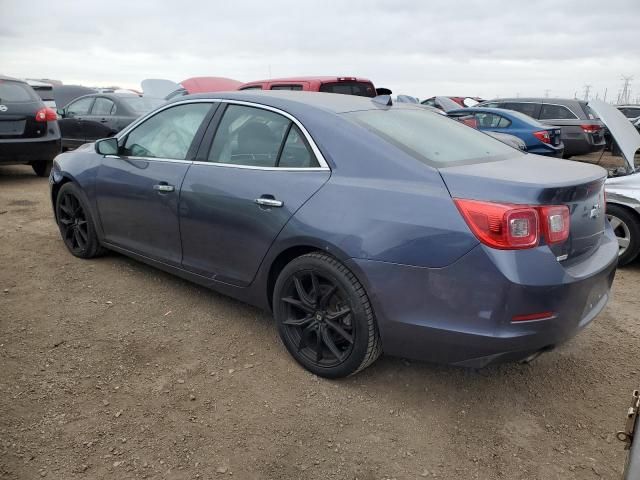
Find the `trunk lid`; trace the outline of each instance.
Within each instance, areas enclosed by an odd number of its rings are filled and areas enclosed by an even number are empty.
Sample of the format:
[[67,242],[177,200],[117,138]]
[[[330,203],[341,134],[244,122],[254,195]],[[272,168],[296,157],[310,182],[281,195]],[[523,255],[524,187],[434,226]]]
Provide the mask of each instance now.
[[567,242],[549,247],[559,259],[574,259],[591,253],[598,247],[605,229],[604,198],[604,182],[607,175],[604,169],[593,165],[566,161],[532,155],[526,155],[504,160],[441,168],[439,171],[452,197],[503,203],[535,205],[568,205],[570,212],[570,233]]

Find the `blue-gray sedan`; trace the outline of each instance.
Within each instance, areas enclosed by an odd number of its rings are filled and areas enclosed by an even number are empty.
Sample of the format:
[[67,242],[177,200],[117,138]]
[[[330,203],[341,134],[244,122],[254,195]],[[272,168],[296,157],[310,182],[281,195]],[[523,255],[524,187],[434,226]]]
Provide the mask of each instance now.
[[568,339],[593,319],[607,303],[616,265],[618,243],[604,215],[604,170],[599,167],[525,154],[449,118],[409,104],[389,105],[386,101],[342,95],[301,92],[223,93],[184,97],[158,108],[115,136],[57,156],[50,178],[52,202],[62,237],[72,255],[89,259],[111,249],[273,312],[281,338],[292,356],[308,370],[325,377],[342,377],[359,371],[371,364],[381,353],[475,367],[499,361],[527,359]]

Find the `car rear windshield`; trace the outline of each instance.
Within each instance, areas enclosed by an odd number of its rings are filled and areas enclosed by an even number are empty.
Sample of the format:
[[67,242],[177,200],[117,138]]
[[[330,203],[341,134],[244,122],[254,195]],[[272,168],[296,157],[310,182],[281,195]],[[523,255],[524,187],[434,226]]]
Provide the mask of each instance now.
[[164,103],[164,101],[156,98],[146,97],[124,96],[126,97],[122,97],[122,101],[128,105],[132,109],[137,113],[145,113]]
[[321,84],[319,91],[322,92],[353,95],[368,97],[375,97],[376,95],[375,89],[370,82],[344,81],[339,82],[325,83]]
[[0,80],[0,103],[19,103],[39,101],[40,99],[31,87],[25,83],[8,80]]
[[420,109],[391,109],[386,110],[373,110],[350,112],[343,115],[347,117],[428,165],[436,167],[441,167],[498,160],[511,156],[523,154],[493,138],[463,124],[440,114]]

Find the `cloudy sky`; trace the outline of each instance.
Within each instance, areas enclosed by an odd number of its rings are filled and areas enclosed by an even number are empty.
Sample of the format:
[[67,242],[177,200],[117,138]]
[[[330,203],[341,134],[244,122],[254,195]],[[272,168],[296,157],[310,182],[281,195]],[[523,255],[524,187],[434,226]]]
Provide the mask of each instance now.
[[586,84],[592,85],[591,92],[601,97],[607,88],[607,100],[616,97],[622,85],[621,75],[633,75],[633,97],[640,96],[640,0],[538,0],[534,1],[492,0],[471,1],[437,0],[261,1],[190,0],[185,2],[123,1],[90,2],[82,1],[0,0],[0,73],[24,78],[51,78],[94,86],[138,87],[143,78],[167,78],[178,82],[192,76],[224,76],[246,81],[272,77],[307,75],[363,76],[392,90],[425,98],[432,95],[543,96],[547,89],[550,96],[582,96]]

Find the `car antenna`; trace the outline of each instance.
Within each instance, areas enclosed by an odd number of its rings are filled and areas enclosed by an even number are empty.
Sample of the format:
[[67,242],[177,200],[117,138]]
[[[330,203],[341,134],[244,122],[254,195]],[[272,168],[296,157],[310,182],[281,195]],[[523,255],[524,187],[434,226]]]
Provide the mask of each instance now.
[[392,106],[393,104],[392,99],[390,95],[379,95],[377,96],[372,98],[372,101],[381,105],[386,106]]

